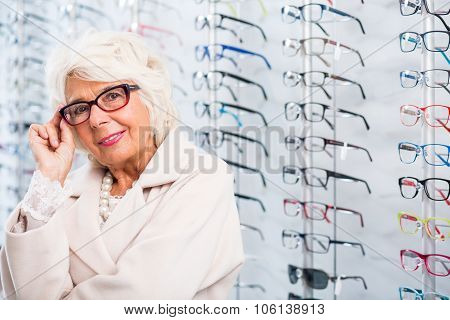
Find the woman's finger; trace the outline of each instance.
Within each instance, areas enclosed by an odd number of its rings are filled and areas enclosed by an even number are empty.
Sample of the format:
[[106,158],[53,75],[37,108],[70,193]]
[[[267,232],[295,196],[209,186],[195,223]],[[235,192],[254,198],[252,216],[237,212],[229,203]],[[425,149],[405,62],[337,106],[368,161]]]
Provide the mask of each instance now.
[[71,130],[67,124],[64,120],[65,119],[61,119],[60,123],[61,135],[61,142],[63,142],[67,143],[72,146],[73,144],[74,146],[74,140],[73,135]]
[[62,118],[59,112],[59,110],[62,106],[61,105],[57,107],[55,113],[54,113],[52,118],[50,119],[49,123],[53,124],[55,127],[59,127],[59,124]]
[[46,130],[44,126],[37,124],[31,124],[29,130],[29,138],[36,136],[39,136],[45,139],[47,139],[49,138]]
[[47,139],[48,141],[49,137],[49,136],[45,127],[43,126],[39,126],[38,129],[39,136],[43,138],[43,139]]
[[49,137],[50,143],[52,147],[57,148],[59,145],[59,135],[58,131],[54,125],[50,123],[48,123],[44,125],[46,129]]
[[39,144],[44,145],[48,147],[52,147],[51,146],[48,139],[43,139],[42,137],[38,136],[33,136],[30,140],[30,145],[33,144]]

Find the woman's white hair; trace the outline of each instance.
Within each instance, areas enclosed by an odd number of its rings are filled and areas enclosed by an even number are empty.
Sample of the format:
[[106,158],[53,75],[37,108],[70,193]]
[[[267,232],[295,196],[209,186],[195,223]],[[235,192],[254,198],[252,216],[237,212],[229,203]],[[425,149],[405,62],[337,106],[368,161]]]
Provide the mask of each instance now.
[[[62,45],[52,52],[46,64],[46,80],[49,91],[51,105],[56,109],[58,105],[67,104],[65,93],[67,78],[75,78],[87,81],[112,82],[123,80],[129,80],[140,86],[139,94],[142,101],[148,109],[150,117],[150,127],[154,135],[155,143],[157,147],[163,142],[168,133],[177,123],[177,112],[171,99],[172,90],[168,73],[162,60],[147,47],[143,38],[135,33],[125,32],[88,30],[85,34],[69,45]],[[83,152],[87,152],[75,133],[76,148]]]

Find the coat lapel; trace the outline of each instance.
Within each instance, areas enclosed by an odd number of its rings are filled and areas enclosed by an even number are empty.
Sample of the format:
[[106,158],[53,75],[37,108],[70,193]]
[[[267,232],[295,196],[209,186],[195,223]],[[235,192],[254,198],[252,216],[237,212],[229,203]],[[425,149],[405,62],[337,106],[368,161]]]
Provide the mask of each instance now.
[[77,199],[66,212],[66,230],[71,250],[96,272],[99,274],[109,274],[114,271],[115,265],[102,239],[98,221],[98,217],[99,197],[102,179],[104,175],[104,169],[93,166],[89,163],[78,170],[74,171],[72,189],[72,197]]
[[[132,189],[127,192],[125,196],[118,204],[113,213],[106,222],[103,228],[103,238],[113,260],[117,261],[119,257],[122,253],[135,238],[150,220],[171,184],[178,179],[181,174],[181,169],[185,164],[186,156],[183,156],[186,147],[189,143],[186,138],[178,134],[176,130],[172,130],[157,150],[138,179],[134,184]],[[144,198],[144,192],[149,192],[147,199]]]
[[[115,271],[115,264],[122,253],[150,220],[157,207],[172,183],[179,178],[189,159],[188,155],[192,155],[192,148],[196,148],[174,128],[168,135],[133,186],[126,194],[117,205],[112,214],[100,231],[98,219],[99,196],[105,169],[101,167],[95,167],[91,162],[73,173],[73,197],[78,198],[67,213],[67,231],[71,249],[87,264],[99,274],[109,274]],[[149,192],[148,198],[144,199],[144,191]]]

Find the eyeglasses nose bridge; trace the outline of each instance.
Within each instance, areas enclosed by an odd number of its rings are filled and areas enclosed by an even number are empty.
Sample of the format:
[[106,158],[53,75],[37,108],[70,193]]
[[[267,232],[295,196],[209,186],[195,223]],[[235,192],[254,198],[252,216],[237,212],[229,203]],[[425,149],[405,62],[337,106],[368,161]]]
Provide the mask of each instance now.
[[[102,111],[100,112],[105,114],[109,113],[105,111],[99,106],[97,101],[92,101],[88,103],[89,107],[90,107],[89,112],[89,120],[91,121],[93,117],[92,118],[93,111],[93,107],[96,106],[98,110]],[[95,117],[94,118],[95,120]]]

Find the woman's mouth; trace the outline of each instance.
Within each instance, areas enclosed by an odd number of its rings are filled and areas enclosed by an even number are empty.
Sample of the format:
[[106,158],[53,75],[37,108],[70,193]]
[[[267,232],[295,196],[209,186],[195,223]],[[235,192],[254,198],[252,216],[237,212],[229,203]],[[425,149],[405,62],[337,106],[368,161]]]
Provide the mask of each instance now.
[[109,147],[107,146],[111,146],[118,142],[123,136],[125,132],[126,131],[121,131],[108,136],[102,139],[98,142],[99,145]]

